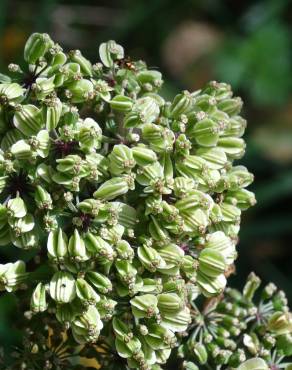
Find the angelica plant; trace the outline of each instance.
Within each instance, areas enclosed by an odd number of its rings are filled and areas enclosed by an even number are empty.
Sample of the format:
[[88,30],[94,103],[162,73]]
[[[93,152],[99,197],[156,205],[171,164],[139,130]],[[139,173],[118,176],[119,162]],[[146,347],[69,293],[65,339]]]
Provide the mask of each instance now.
[[[164,100],[159,91],[163,83],[161,72],[147,67],[143,61],[133,61],[125,57],[123,47],[111,40],[99,46],[99,61],[93,64],[78,50],[66,52],[46,34],[35,33],[30,36],[24,47],[25,69],[13,63],[8,66],[8,75],[0,75],[0,247],[13,249],[14,259],[0,265],[0,290],[19,296],[19,308],[22,315],[17,325],[23,332],[23,346],[9,356],[14,359],[7,369],[81,369],[86,366],[78,362],[81,357],[93,357],[103,369],[158,369],[166,363],[174,349],[181,345],[181,337],[192,332],[194,325],[194,301],[203,298],[209,300],[223,294],[228,277],[234,268],[241,213],[255,203],[254,194],[245,188],[253,181],[253,176],[245,167],[232,163],[244,155],[245,143],[242,138],[247,123],[240,115],[242,100],[234,96],[228,83],[211,82],[196,92],[182,91],[171,101]],[[18,252],[27,253],[26,263],[18,257]]]

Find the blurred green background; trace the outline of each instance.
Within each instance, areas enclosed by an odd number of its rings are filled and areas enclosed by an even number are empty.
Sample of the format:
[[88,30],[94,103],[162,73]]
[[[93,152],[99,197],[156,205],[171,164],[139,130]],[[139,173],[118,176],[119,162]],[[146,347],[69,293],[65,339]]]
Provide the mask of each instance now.
[[[207,81],[214,79],[231,83],[236,94],[242,96],[245,102],[244,115],[249,121],[246,137],[248,143],[246,157],[240,161],[256,175],[252,190],[256,193],[258,204],[243,217],[236,275],[229,282],[239,287],[252,269],[265,281],[272,281],[285,291],[292,303],[292,67],[292,3],[288,0],[179,0],[94,0],[0,0],[0,70],[5,74],[8,62],[21,63],[23,46],[32,31],[47,32],[67,50],[78,48],[94,62],[98,57],[98,45],[103,41],[114,39],[126,47],[126,55],[147,60],[149,66],[159,68],[165,75],[164,94],[171,97],[180,89],[198,90]],[[17,332],[13,330],[14,308],[14,298],[1,293],[0,302],[0,344],[10,344],[16,339]],[[6,262],[3,247],[0,251],[0,261]]]

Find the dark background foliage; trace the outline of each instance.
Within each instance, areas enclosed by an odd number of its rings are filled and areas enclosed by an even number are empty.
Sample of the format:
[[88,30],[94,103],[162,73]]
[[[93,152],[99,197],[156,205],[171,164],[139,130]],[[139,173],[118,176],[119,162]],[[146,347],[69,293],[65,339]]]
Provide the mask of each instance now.
[[[265,281],[273,281],[286,292],[291,303],[292,300],[292,136],[292,5],[290,0],[146,0],[30,0],[0,0],[0,70],[5,74],[8,62],[22,63],[22,52],[25,41],[32,31],[47,32],[67,50],[78,48],[94,62],[98,57],[98,44],[111,38],[125,46],[127,55],[146,60],[151,67],[158,67],[165,75],[164,94],[171,97],[180,89],[198,90],[207,81],[214,79],[231,83],[236,94],[242,96],[245,102],[244,114],[249,123],[246,136],[248,152],[242,162],[256,175],[252,189],[256,194],[258,203],[243,219],[236,274],[229,282],[240,287],[248,273],[253,270]],[[18,334],[13,328],[15,300],[13,296],[0,293],[0,344],[13,343]],[[14,259],[10,250],[0,247],[0,262],[6,262],[8,257]]]

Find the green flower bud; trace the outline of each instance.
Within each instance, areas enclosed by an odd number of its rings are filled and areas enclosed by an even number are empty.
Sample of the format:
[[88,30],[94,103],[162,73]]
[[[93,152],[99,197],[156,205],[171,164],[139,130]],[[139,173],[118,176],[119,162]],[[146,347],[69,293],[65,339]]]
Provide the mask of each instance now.
[[133,106],[133,100],[129,97],[122,95],[116,95],[109,103],[111,107],[115,110],[123,112],[126,112],[131,111],[131,110]]
[[97,272],[91,271],[90,271],[86,273],[86,278],[100,293],[105,294],[111,291],[112,289],[112,284],[110,280],[104,275]]
[[27,276],[25,263],[22,261],[17,261],[14,263],[0,264],[0,291],[6,290],[7,292],[11,292],[17,290],[22,283],[23,283]]
[[151,294],[143,294],[145,295],[137,296],[129,301],[130,302],[133,314],[136,318],[150,318],[157,315],[159,311],[157,307],[158,302],[157,297]]
[[47,244],[48,255],[51,259],[62,262],[67,256],[68,254],[68,239],[66,235],[62,230],[60,227],[58,230],[52,231],[50,232],[48,237]]
[[77,342],[82,344],[85,343],[93,343],[97,341],[101,330],[103,326],[98,310],[94,306],[90,305],[85,312],[75,318],[72,323],[72,333],[74,338]]
[[36,106],[29,104],[27,105],[17,106],[17,108],[13,118],[13,122],[14,126],[26,136],[29,136],[36,135],[42,127],[43,125],[41,117],[41,112]]
[[46,299],[46,287],[44,284],[40,283],[39,283],[34,290],[32,294],[30,305],[32,311],[36,313],[42,312],[46,311],[46,310],[48,306]]
[[74,234],[70,237],[68,247],[68,253],[70,257],[71,258],[78,262],[82,262],[87,261],[90,257],[86,249],[84,241],[80,235],[77,229],[74,229]]
[[61,271],[57,271],[53,276],[50,282],[49,289],[50,295],[52,299],[61,304],[68,303],[74,300],[76,293],[75,279],[74,278],[69,272]]
[[36,64],[37,61],[46,54],[49,49],[53,46],[53,42],[50,38],[48,34],[33,33],[26,42],[24,50],[24,60],[30,64]]
[[115,177],[105,182],[99,187],[97,191],[94,192],[94,197],[97,198],[105,200],[111,200],[128,192],[129,188],[129,185],[126,178],[124,177]]
[[128,146],[121,144],[117,145],[115,145],[110,154],[108,157],[110,162],[109,164],[109,168],[110,172],[114,175],[119,175],[125,172],[129,172],[135,165],[135,159],[134,161],[132,150]]
[[203,273],[206,276],[210,277],[215,278],[224,272],[227,266],[226,261],[223,255],[218,251],[211,248],[206,248],[200,253],[199,258],[199,271]]

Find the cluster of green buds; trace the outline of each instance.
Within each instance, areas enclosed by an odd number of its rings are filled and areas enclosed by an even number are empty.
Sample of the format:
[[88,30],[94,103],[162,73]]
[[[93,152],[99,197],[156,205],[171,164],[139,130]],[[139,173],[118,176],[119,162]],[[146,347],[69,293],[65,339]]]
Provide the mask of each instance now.
[[[246,122],[240,115],[242,100],[234,96],[229,85],[212,81],[202,89],[191,93],[185,90],[168,102],[158,92],[163,83],[161,72],[147,68],[144,62],[124,58],[124,49],[113,41],[101,44],[99,50],[100,62],[93,64],[77,50],[67,53],[47,35],[34,33],[27,42],[23,53],[28,66],[24,71],[16,64],[9,64],[9,76],[1,75],[0,96],[0,246],[28,250],[34,257],[26,274],[22,262],[0,266],[0,289],[15,290],[25,280],[31,292],[31,309],[32,314],[53,315],[63,328],[80,344],[97,343],[101,335],[105,335],[113,349],[132,368],[147,370],[166,362],[180,335],[192,325],[191,304],[198,296],[215,297],[223,292],[235,259],[241,213],[255,203],[254,194],[245,189],[254,179],[245,167],[233,164],[245,151],[244,133]],[[43,273],[38,275],[37,271],[40,265]]]
[[201,310],[193,303],[192,315],[193,319],[187,339],[183,340],[178,349],[178,357],[182,358],[182,369],[194,370],[203,369],[210,369],[265,370],[292,369],[292,314],[289,310],[284,292],[277,289],[275,285],[271,283],[267,285],[258,293],[257,291],[260,285],[260,279],[252,272],[248,278],[242,292],[227,287],[223,297],[211,299]]

